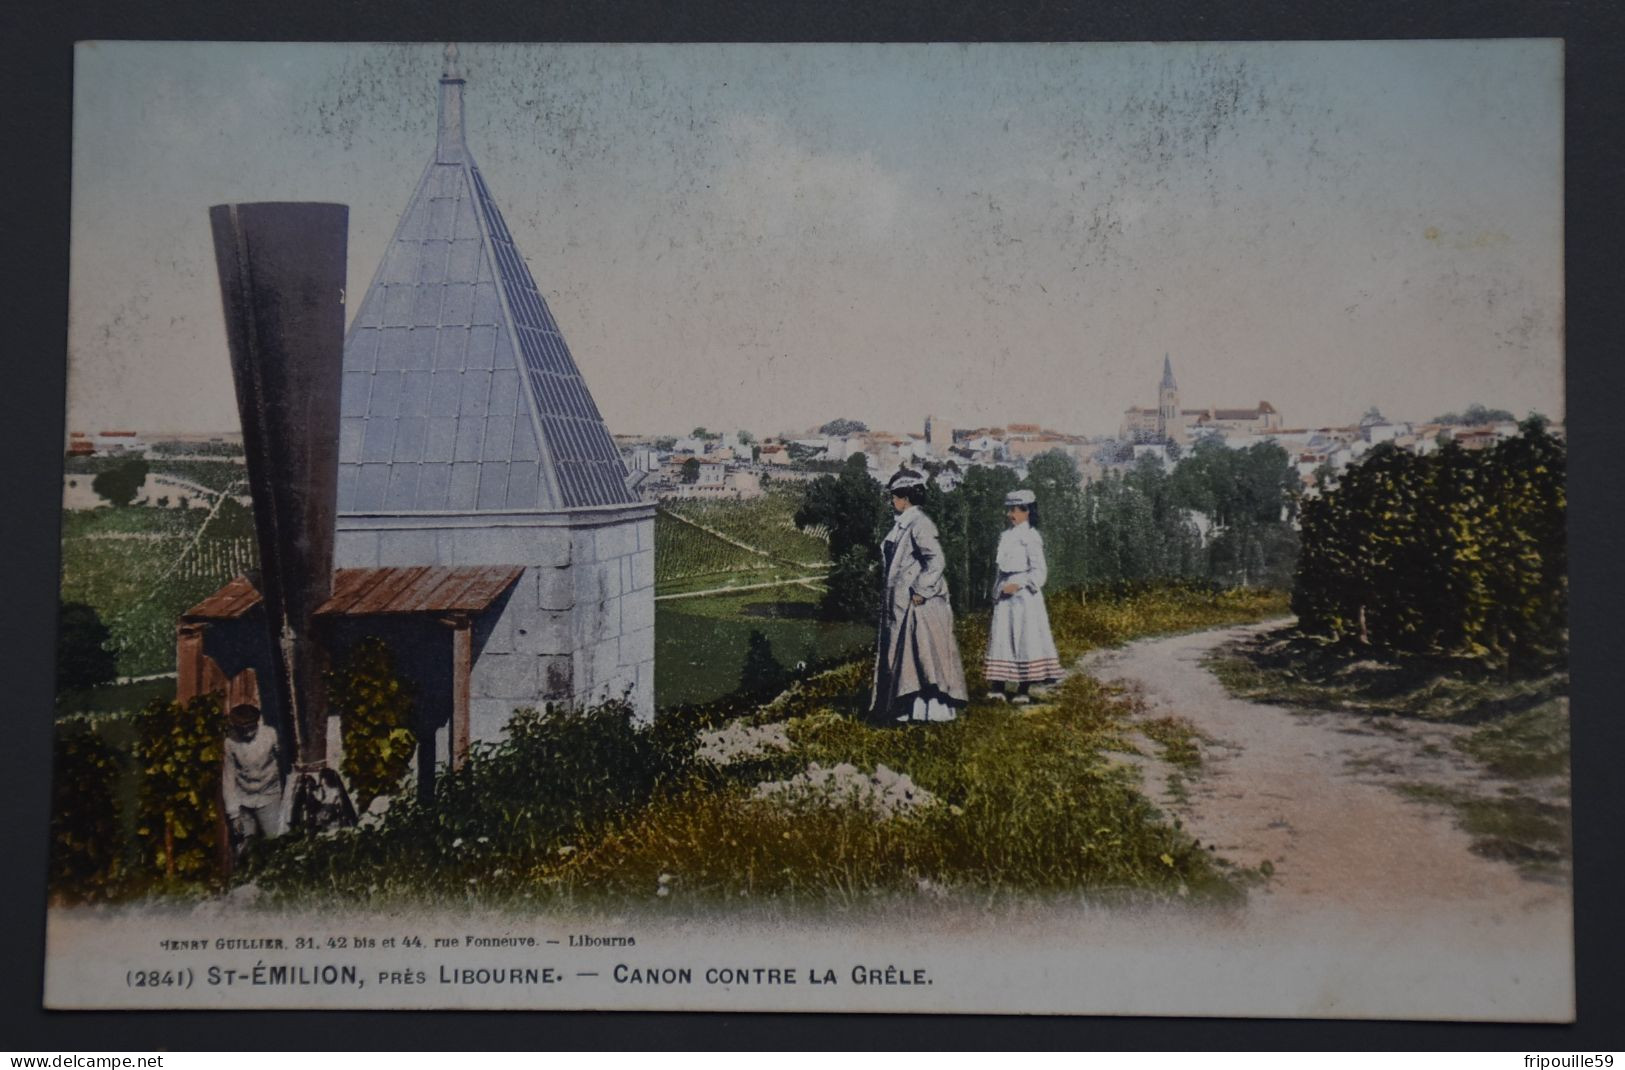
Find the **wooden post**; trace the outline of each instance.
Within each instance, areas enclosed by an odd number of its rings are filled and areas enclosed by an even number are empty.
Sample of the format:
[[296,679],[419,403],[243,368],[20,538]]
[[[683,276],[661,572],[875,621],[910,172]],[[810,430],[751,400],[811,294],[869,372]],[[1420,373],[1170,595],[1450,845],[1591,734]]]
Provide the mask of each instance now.
[[204,693],[205,658],[203,652],[203,625],[194,623],[182,623],[177,626],[177,686],[176,701],[183,706],[196,696]]
[[470,744],[470,700],[472,657],[472,621],[468,615],[457,615],[446,620],[452,628],[452,710],[450,728],[450,761],[453,770],[460,769],[465,762]]

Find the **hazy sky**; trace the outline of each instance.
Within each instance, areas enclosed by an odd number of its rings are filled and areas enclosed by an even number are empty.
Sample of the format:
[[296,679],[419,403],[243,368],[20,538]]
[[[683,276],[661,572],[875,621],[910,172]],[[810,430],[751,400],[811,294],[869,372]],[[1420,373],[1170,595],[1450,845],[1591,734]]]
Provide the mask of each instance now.
[[[893,430],[914,429],[928,412],[961,426],[1023,420],[1088,434],[1115,431],[1126,405],[1153,405],[1164,352],[1171,355],[1186,407],[1273,402],[1291,427],[1350,421],[1372,403],[1392,417],[1422,419],[1475,401],[1562,417],[1562,52],[1557,41],[1337,44],[932,46],[462,46],[469,144],[613,431],[738,427],[774,432],[848,415]],[[97,43],[76,55],[69,427],[219,430],[237,425],[206,208],[226,201],[326,200],[350,205],[350,308],[354,312],[433,147],[441,46]]]

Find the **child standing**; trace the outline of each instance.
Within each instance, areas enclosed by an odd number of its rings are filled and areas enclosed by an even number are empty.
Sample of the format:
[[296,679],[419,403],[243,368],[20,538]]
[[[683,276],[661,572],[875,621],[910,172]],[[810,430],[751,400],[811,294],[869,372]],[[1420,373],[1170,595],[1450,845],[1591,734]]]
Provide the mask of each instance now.
[[225,813],[236,855],[240,857],[255,837],[274,838],[282,834],[285,826],[282,810],[284,787],[280,750],[275,731],[262,722],[261,711],[253,705],[239,704],[228,713],[228,730],[223,746],[222,792]]
[[[1001,534],[997,552],[997,575],[989,639],[984,668],[990,687],[990,699],[1029,704],[1029,688],[1032,683],[1046,683],[1059,679],[1062,673],[1042,593],[1047,574],[1042,538],[1037,529],[1038,511],[1033,491],[1022,489],[1010,493],[1004,501],[1009,528]],[[1006,683],[1015,683],[1018,689],[1013,697],[1006,695]]]

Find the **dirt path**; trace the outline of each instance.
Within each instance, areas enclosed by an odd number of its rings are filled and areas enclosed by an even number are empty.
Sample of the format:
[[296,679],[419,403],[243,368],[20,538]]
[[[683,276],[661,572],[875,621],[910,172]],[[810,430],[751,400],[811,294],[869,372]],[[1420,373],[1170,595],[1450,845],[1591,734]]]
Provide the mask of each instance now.
[[1141,763],[1149,793],[1199,839],[1239,865],[1255,867],[1268,860],[1274,875],[1260,892],[1275,908],[1383,913],[1428,905],[1443,906],[1498,924],[1517,915],[1569,911],[1567,884],[1531,879],[1512,864],[1477,856],[1449,806],[1418,802],[1394,790],[1394,785],[1424,783],[1491,793],[1500,787],[1452,746],[1453,727],[1402,725],[1349,713],[1307,716],[1231,696],[1201,661],[1214,647],[1282,624],[1278,621],[1139,642],[1086,658],[1082,668],[1105,681],[1120,680],[1144,697],[1147,717],[1177,716],[1190,720],[1204,736],[1202,769],[1177,792],[1168,791],[1168,768],[1158,760]]

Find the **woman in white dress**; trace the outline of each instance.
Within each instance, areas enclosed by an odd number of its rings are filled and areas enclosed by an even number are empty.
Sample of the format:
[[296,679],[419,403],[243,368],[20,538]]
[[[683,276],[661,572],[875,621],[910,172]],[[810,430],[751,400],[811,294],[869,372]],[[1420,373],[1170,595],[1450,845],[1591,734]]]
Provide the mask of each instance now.
[[968,698],[961,658],[953,630],[953,617],[944,576],[945,558],[935,524],[919,507],[925,492],[925,477],[903,468],[887,484],[896,518],[882,545],[884,580],[870,716],[886,722],[951,721]]
[[[1029,688],[1032,683],[1047,683],[1061,678],[1062,672],[1042,593],[1047,574],[1042,538],[1037,529],[1038,512],[1034,492],[1023,489],[1012,492],[1004,499],[1009,527],[1001,535],[997,553],[997,576],[993,593],[994,603],[984,669],[990,688],[989,697],[997,701],[1030,702]],[[1007,695],[1006,684],[1018,685],[1014,697]]]

